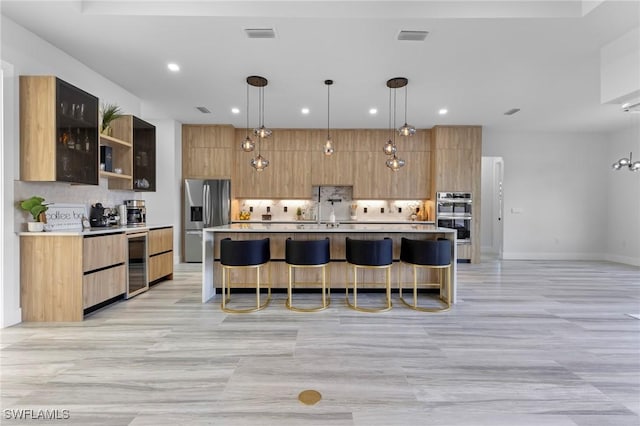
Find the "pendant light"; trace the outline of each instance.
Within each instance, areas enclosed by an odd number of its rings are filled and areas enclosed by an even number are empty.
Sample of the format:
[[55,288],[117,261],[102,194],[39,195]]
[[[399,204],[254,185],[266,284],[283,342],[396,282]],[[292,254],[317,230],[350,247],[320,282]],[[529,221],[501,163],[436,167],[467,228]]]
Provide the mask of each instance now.
[[[631,151],[628,158],[624,157],[620,159],[612,165],[612,169],[619,170],[625,168],[633,172],[640,171],[640,161],[633,161],[632,153]],[[637,109],[640,104],[631,105],[627,103],[622,106],[623,111],[630,114],[631,128],[635,127],[631,114],[637,113]],[[636,128],[637,133],[636,140],[640,140],[640,122],[638,122]]]
[[383,152],[387,155],[392,155],[396,153],[396,148],[393,140],[392,139],[394,135],[394,130],[392,124],[392,114],[391,109],[392,105],[391,101],[392,97],[392,91],[389,87],[389,119],[388,124],[389,138],[383,147]]
[[[399,127],[398,131],[401,136],[411,136],[415,135],[416,131],[415,127],[408,124],[407,123],[407,84],[405,82],[405,99],[404,120],[404,124],[400,129]],[[407,82],[408,84],[408,79]]]
[[247,83],[252,86],[259,88],[259,127],[254,129],[254,135],[258,137],[257,142],[257,156],[251,160],[250,164],[256,171],[260,172],[269,166],[269,161],[261,155],[260,150],[261,142],[262,140],[271,136],[272,131],[264,126],[264,87],[268,84],[268,80],[266,78],[258,76],[251,76],[247,78]]
[[324,83],[327,87],[327,136],[323,151],[326,156],[331,156],[334,151],[333,143],[331,139],[330,132],[330,88],[334,81],[329,79],[324,81]]
[[264,126],[264,87],[268,84],[268,80],[266,78],[259,76],[251,76],[247,78],[248,83],[253,86],[259,88],[259,127],[253,129],[254,135],[262,139],[268,138],[272,135],[272,131]]
[[[403,77],[398,77],[387,80],[387,87],[393,90],[393,127],[395,130],[396,122],[396,111],[397,89],[399,88],[406,87],[408,80]],[[392,171],[396,172],[405,165],[405,161],[397,156],[397,149],[395,141],[395,132],[393,132],[393,138],[391,142],[392,148],[389,149],[393,156],[386,160],[386,166],[390,168]]]
[[620,159],[615,163],[612,165],[612,169],[619,170],[624,167],[628,168],[629,170],[634,172],[639,171],[640,171],[640,161],[635,161],[634,163],[632,156],[632,152],[630,152],[629,158],[624,157]]
[[249,80],[247,77],[246,94],[246,137],[242,143],[241,142],[241,147],[244,152],[250,152],[254,150],[255,144],[249,135],[249,89],[250,83],[249,85]]

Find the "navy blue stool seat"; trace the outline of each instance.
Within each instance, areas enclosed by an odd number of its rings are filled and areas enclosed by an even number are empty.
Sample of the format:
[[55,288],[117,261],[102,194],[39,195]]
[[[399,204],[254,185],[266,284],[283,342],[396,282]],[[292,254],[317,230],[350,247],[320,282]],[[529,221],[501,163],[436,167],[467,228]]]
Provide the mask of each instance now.
[[[393,241],[389,238],[385,238],[381,240],[357,240],[346,237],[346,262],[352,266],[353,276],[353,304],[349,298],[349,285],[352,283],[348,276],[349,272],[347,268],[346,293],[346,302],[349,307],[355,310],[365,312],[381,312],[390,310],[392,306],[391,299],[391,269],[393,262]],[[386,298],[385,305],[380,308],[367,308],[359,307],[357,299],[358,275],[358,269],[385,269],[386,275],[385,285],[386,291]]]
[[[329,295],[330,289],[327,285],[327,268],[330,262],[330,242],[329,238],[321,240],[294,240],[288,237],[285,243],[285,261],[288,266],[289,283],[288,286],[288,296],[285,305],[290,310],[302,312],[312,312],[322,310],[328,307],[330,302]],[[293,306],[292,297],[292,288],[296,283],[294,275],[296,268],[321,268],[322,272],[321,285],[322,283],[322,303],[319,307],[307,308],[302,308]]]
[[[425,312],[442,312],[450,309],[452,296],[451,293],[451,270],[452,264],[451,245],[451,241],[447,239],[429,240],[418,240],[408,239],[403,237],[401,240],[401,246],[399,276],[398,280],[399,296],[402,303],[412,309]],[[440,289],[440,299],[442,299],[444,293],[444,306],[432,308],[418,306],[418,293],[417,268],[422,268],[435,269],[439,271],[438,280],[438,285]],[[408,303],[403,297],[402,293],[403,289],[402,274],[403,263],[412,266],[413,278],[413,303]],[[443,279],[443,271],[446,271],[446,279]]]
[[[222,300],[221,307],[223,311],[233,313],[245,313],[252,312],[263,309],[269,304],[271,297],[269,260],[270,262],[270,239],[266,238],[261,240],[232,240],[228,238],[220,240],[220,263],[222,266]],[[230,302],[231,280],[230,272],[234,269],[247,269],[250,268],[256,268],[256,306],[248,309],[233,309],[226,306]],[[267,298],[265,302],[261,304],[260,286],[261,282],[260,277],[261,268],[266,264],[268,270],[267,289]]]

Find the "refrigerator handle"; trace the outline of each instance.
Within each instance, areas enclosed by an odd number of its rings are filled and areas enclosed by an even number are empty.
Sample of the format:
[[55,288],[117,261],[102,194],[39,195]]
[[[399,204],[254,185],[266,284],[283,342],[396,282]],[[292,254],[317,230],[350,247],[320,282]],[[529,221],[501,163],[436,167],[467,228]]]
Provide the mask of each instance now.
[[203,188],[204,190],[203,202],[204,208],[204,219],[205,221],[204,226],[207,227],[211,226],[211,215],[210,192],[210,184],[206,183],[205,184]]
[[206,183],[204,183],[202,189],[202,198],[203,212],[202,210],[203,216],[203,223],[204,227],[207,227],[207,188]]

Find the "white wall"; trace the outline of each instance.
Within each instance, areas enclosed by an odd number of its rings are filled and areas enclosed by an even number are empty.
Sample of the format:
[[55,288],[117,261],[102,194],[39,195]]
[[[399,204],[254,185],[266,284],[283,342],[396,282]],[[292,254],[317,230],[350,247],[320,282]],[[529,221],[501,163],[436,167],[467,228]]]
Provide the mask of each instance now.
[[[608,260],[640,266],[640,172],[632,172],[626,169],[616,171],[609,167],[606,174],[606,191],[607,197],[605,210],[606,228],[606,259]],[[606,141],[607,151],[606,160],[611,164],[623,157],[628,157],[630,152],[633,152],[634,160],[640,160],[640,114],[634,114],[630,117],[634,122],[632,127],[607,135]]]
[[[504,234],[503,259],[605,259],[607,250],[606,239],[605,204],[607,200],[607,178],[611,164],[604,135],[594,134],[523,133],[507,133],[483,129],[483,156],[501,156],[504,160]],[[521,213],[512,213],[512,209],[521,209]]]
[[[67,183],[36,183],[16,182],[19,178],[19,168],[18,75],[54,75],[98,97],[101,103],[117,103],[125,113],[130,113],[149,121],[157,117],[141,115],[142,101],[138,98],[42,39],[3,16],[0,23],[1,33],[1,49],[4,77],[3,115],[4,119],[3,142],[4,225],[2,232],[4,237],[5,265],[19,265],[19,239],[16,234],[20,230],[13,220],[9,220],[17,215],[14,203],[23,193],[39,193],[52,202],[62,197],[80,197],[75,202],[89,204],[96,197],[113,201],[126,198],[147,198],[148,194],[107,191],[104,181],[98,186],[71,192]],[[171,140],[176,140],[176,126],[162,122],[156,136],[160,142],[159,166],[157,176],[163,180],[152,197],[163,201],[154,205],[179,204],[179,196],[175,197],[176,189],[174,185],[165,193],[162,186],[165,182],[165,176],[180,176],[179,148],[171,147]],[[19,267],[3,268],[2,274],[3,282],[2,290],[3,316],[0,320],[3,327],[19,322],[21,317],[19,305]],[[161,214],[165,224],[180,224],[175,209],[171,215]],[[155,208],[149,211],[152,217],[156,215]],[[13,74],[7,74],[6,69],[10,69]]]
[[180,237],[181,229],[180,221],[181,215],[181,153],[181,123],[171,120],[149,120],[150,123],[156,126],[156,192],[143,193],[147,212],[147,220],[150,224],[174,224],[174,263],[179,263],[181,247]]

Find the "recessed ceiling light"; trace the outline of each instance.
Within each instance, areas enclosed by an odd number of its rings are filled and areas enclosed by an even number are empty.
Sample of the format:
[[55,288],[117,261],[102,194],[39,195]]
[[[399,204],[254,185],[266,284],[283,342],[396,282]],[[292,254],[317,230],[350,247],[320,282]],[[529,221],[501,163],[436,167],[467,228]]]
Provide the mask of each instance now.
[[231,112],[234,114],[238,114],[240,113],[240,109],[235,107],[231,109]]
[[445,108],[441,108],[439,111],[439,114],[442,115],[446,115],[448,112],[449,111]]
[[168,63],[167,66],[168,69],[173,72],[178,72],[180,69],[179,65],[175,63]]
[[376,113],[378,112],[376,108],[372,108],[369,110],[369,114],[374,115],[378,114]]
[[301,109],[302,114],[309,114],[310,111],[309,108],[305,108],[307,107]]

